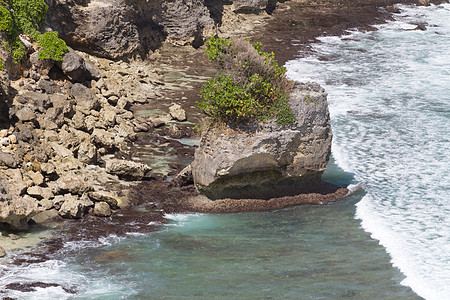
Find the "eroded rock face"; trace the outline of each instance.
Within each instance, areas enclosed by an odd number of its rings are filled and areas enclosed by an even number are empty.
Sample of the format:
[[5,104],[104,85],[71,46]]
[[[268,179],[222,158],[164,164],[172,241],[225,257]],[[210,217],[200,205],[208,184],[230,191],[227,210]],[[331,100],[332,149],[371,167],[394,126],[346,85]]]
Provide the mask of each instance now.
[[144,54],[151,50],[157,49],[166,38],[174,42],[192,42],[198,33],[205,28],[210,28],[215,24],[211,18],[208,10],[200,0],[188,1],[177,0],[173,1],[154,0],[150,1],[140,0],[133,0],[129,1],[119,0],[110,1],[102,0],[85,1],[81,0],[51,0],[49,4],[49,22],[52,28],[58,31],[61,37],[73,46],[90,53],[111,58],[118,58],[133,54]]
[[202,45],[204,40],[221,21],[224,5],[235,4],[236,12],[257,13],[274,5],[276,0],[237,0],[233,1],[219,0],[123,0],[48,0],[49,7],[48,23],[70,46],[88,53],[115,59],[137,54],[144,56],[151,50],[159,48],[163,42],[167,42],[179,45],[191,44],[195,47]]
[[192,172],[195,184],[198,190],[212,199],[225,198],[260,198],[264,199],[277,196],[292,195],[311,191],[319,182],[330,156],[332,135],[328,108],[325,90],[316,83],[296,83],[291,96],[290,106],[296,119],[295,125],[280,127],[273,121],[268,122],[255,129],[241,130],[234,130],[227,127],[219,129],[210,127],[203,131],[200,146],[196,149],[194,162],[192,164]]

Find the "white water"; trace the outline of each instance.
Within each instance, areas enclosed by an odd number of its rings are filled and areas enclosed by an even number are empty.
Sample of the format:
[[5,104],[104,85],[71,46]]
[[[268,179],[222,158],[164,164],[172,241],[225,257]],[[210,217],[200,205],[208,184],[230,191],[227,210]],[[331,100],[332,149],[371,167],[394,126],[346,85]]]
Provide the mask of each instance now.
[[[361,219],[362,227],[383,245],[392,258],[392,264],[400,269],[406,277],[401,283],[409,286],[419,295],[427,299],[450,299],[450,163],[450,19],[450,4],[425,7],[401,6],[402,14],[396,16],[396,21],[379,26],[379,31],[365,33],[353,32],[344,37],[324,37],[314,47],[318,54],[327,57],[328,61],[321,61],[315,56],[287,62],[288,74],[291,78],[302,81],[315,80],[327,89],[334,135],[333,154],[339,166],[348,172],[352,172],[367,192],[357,206],[356,218]],[[426,31],[412,31],[415,22],[428,23]]]

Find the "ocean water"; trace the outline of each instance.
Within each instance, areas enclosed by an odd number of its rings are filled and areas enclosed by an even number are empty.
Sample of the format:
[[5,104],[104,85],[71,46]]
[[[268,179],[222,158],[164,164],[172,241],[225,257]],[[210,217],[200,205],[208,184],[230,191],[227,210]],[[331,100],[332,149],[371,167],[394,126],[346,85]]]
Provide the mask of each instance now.
[[[404,6],[396,21],[379,26],[380,30],[368,33],[350,32],[348,36],[323,38],[314,46],[317,54],[287,63],[289,77],[303,81],[314,80],[323,85],[328,93],[334,136],[332,157],[323,179],[339,184],[350,184],[356,193],[333,203],[317,206],[301,206],[266,212],[230,214],[183,214],[167,215],[168,222],[152,233],[143,234],[131,233],[124,237],[111,236],[94,243],[81,241],[68,243],[50,261],[20,266],[0,264],[0,295],[24,299],[419,299],[450,299],[449,161],[450,109],[450,5],[417,8]],[[24,292],[4,288],[7,284],[44,282],[60,285]],[[414,22],[427,22],[428,31],[411,31]]]
[[[321,62],[315,56],[288,63],[289,77],[300,80],[313,80],[323,84],[329,95],[334,134],[333,149],[338,165],[346,171],[354,173],[356,181],[362,185],[367,194],[357,203],[356,217],[361,220],[362,227],[384,246],[392,258],[392,262],[406,277],[401,284],[411,287],[417,294],[427,299],[450,299],[450,129],[450,4],[419,8],[402,6],[402,14],[396,17],[396,21],[379,26],[379,31],[367,33],[352,32],[344,38],[330,37],[322,38],[315,50],[323,55]],[[411,30],[419,23],[427,24],[427,31]]]

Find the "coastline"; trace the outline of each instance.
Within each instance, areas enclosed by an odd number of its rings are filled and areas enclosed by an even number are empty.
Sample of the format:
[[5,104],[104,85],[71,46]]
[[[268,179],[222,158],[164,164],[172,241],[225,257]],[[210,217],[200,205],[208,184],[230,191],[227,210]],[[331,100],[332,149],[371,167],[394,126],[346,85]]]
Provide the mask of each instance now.
[[[301,1],[289,1],[279,4],[279,8],[270,15],[263,13],[256,16],[251,14],[252,22],[257,19],[264,24],[261,28],[241,27],[235,28],[237,36],[247,37],[264,42],[264,48],[273,50],[281,63],[294,58],[302,51],[307,51],[309,43],[314,42],[315,37],[325,34],[335,35],[344,33],[346,29],[355,27],[367,30],[372,30],[370,25],[389,19],[389,12],[381,11],[371,6],[361,6],[360,9],[365,12],[354,16],[354,7],[346,6],[345,8],[338,6],[328,7],[328,11],[324,16],[335,16],[343,11],[347,11],[348,19],[331,19],[335,22],[329,25],[326,32],[320,22],[307,24],[304,30],[292,26],[282,30],[285,23],[306,25],[300,22],[306,15],[296,13],[296,9],[304,8],[305,4]],[[190,76],[199,76],[197,67],[199,61],[205,61],[202,48],[196,50],[192,48],[167,46],[156,53],[150,60],[157,67],[165,68],[166,75],[171,73],[185,72],[186,77],[173,78],[171,84],[165,84],[160,91],[165,98],[164,102],[168,104],[186,98],[184,106],[191,107],[198,96],[198,90],[202,84],[198,77],[184,85],[185,79]],[[316,197],[312,196],[289,199],[275,199],[268,205],[260,200],[248,200],[239,209],[229,201],[225,200],[220,203],[228,203],[221,206],[209,205],[204,211],[213,212],[220,212],[243,211],[273,209],[302,203],[317,204],[335,200],[346,195],[343,189],[329,197]],[[199,200],[192,201],[195,191],[190,187],[179,189],[175,188],[170,184],[163,182],[168,176],[174,176],[177,172],[173,171],[164,176],[157,177],[155,181],[145,181],[139,188],[143,193],[136,193],[138,188],[130,187],[130,193],[134,199],[133,204],[140,204],[148,200],[148,189],[143,189],[142,186],[161,185],[160,192],[153,196],[156,201],[173,197],[190,197],[185,211],[201,211],[202,208],[198,206]],[[81,220],[68,222],[70,228],[67,232],[68,236],[79,237],[80,233],[89,231],[89,227],[96,223],[96,228],[103,228],[90,237],[95,238],[113,233],[127,232],[127,228],[112,227],[102,219],[90,218]],[[158,204],[152,204],[140,215],[133,214],[133,208],[122,209],[117,215],[112,217],[119,224],[125,225],[132,218],[138,219],[142,217],[142,224],[159,223],[164,222],[163,213]],[[323,11],[323,6],[319,4],[315,7],[311,5],[305,13],[309,19],[316,17],[318,13]],[[203,72],[199,75],[208,77],[213,74],[211,66],[206,62],[202,67]],[[189,121],[195,123],[199,116],[188,109]],[[162,207],[166,207],[167,211],[174,210],[172,203],[162,203]],[[191,149],[184,153],[179,153],[180,158],[191,155]],[[152,231],[158,227],[154,225],[139,229]],[[135,107],[135,113],[144,109],[145,105]],[[302,34],[296,36],[291,36],[293,31],[298,31]],[[171,61],[167,65],[165,60],[157,57],[165,57]],[[181,170],[184,165],[178,164],[175,169]],[[152,209],[154,214],[144,218]],[[296,46],[286,46],[287,44],[295,42]],[[287,205],[281,204],[281,200],[286,200]],[[250,30],[242,33],[242,28]],[[352,16],[357,20],[349,21]],[[162,74],[162,83],[166,78]],[[83,238],[90,236],[86,233]]]

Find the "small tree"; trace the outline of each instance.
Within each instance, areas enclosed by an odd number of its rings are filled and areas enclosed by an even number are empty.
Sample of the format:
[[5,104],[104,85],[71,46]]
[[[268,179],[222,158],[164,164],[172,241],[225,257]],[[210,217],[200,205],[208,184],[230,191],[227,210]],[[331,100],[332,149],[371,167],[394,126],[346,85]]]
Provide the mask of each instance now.
[[207,81],[201,91],[201,95],[204,101],[197,103],[204,113],[211,117],[213,121],[239,124],[255,120],[264,121],[270,119],[276,119],[277,124],[282,125],[294,124],[295,119],[289,106],[289,91],[293,83],[285,77],[286,69],[275,62],[273,52],[269,53],[261,51],[261,43],[251,44],[247,41],[238,39],[224,39],[212,37],[207,42],[206,53],[209,59],[218,63],[219,72],[216,77]]

